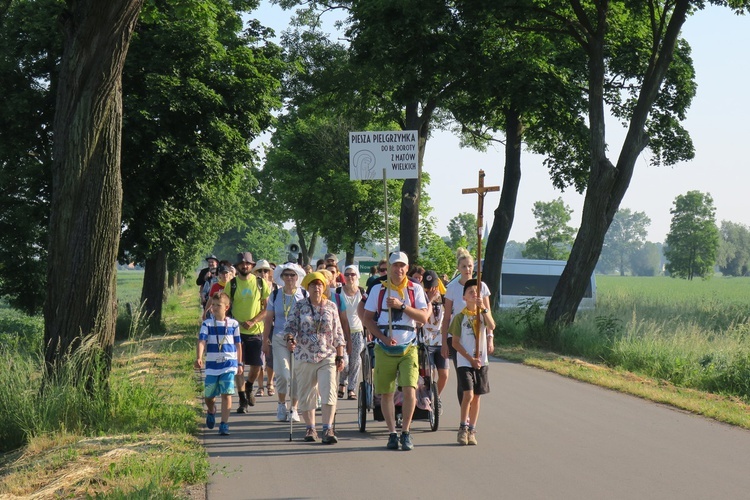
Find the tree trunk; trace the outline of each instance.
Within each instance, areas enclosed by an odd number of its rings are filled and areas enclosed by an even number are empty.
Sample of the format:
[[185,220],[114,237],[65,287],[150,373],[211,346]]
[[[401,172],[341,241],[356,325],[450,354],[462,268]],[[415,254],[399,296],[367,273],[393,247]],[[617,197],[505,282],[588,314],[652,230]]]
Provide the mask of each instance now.
[[144,276],[142,288],[141,301],[144,305],[144,311],[150,319],[151,324],[158,325],[161,323],[162,313],[162,308],[165,296],[165,290],[167,270],[167,256],[166,251],[161,250],[155,255],[146,259],[144,270]]
[[309,244],[306,243],[305,238],[305,233],[303,230],[302,225],[299,221],[295,221],[295,227],[299,243],[303,266],[309,264],[314,253],[317,240],[317,234],[315,231],[311,234]]
[[345,266],[348,266],[354,264],[354,260],[355,254],[354,249],[349,249],[345,251]]
[[48,294],[44,310],[45,326],[45,361],[50,376],[65,362],[65,353],[80,348],[82,337],[93,335],[107,357],[104,378],[108,377],[110,356],[115,334],[116,306],[116,261],[120,232],[122,196],[120,166],[122,115],[122,71],[131,35],[144,0],[79,1],[68,0],[66,9],[60,18],[64,39],[54,123],[54,140],[47,290]]
[[405,121],[403,125],[403,130],[416,130],[418,134],[418,179],[406,179],[403,184],[399,224],[399,250],[406,253],[411,264],[417,262],[419,250],[419,207],[421,191],[421,177],[423,161],[432,113],[434,109],[434,103],[430,102],[423,108],[422,115],[419,115],[419,102],[413,102],[406,105]]
[[499,283],[501,275],[504,250],[513,224],[518,191],[521,178],[521,159],[523,126],[518,111],[512,108],[505,111],[505,133],[506,137],[505,162],[502,188],[499,203],[494,212],[494,221],[487,240],[486,250],[484,259],[485,264],[482,268],[482,279],[490,288],[492,308],[496,308],[500,295]]
[[659,90],[672,60],[675,47],[691,0],[677,0],[658,53],[654,55],[646,72],[616,167],[607,159],[604,114],[603,84],[605,76],[604,59],[604,43],[606,28],[606,3],[600,4],[600,25],[589,41],[589,120],[591,131],[591,152],[592,164],[584,202],[581,224],[568,261],[550,301],[545,318],[545,326],[550,329],[559,323],[566,324],[574,321],[577,310],[600,255],[606,233],[628,188],[637,158],[648,143],[644,128],[650,110],[658,95]]

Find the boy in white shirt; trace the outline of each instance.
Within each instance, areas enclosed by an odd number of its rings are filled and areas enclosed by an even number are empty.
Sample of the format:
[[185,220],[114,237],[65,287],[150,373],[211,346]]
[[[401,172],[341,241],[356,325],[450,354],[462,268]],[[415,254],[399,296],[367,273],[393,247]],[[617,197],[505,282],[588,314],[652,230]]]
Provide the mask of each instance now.
[[[481,395],[489,393],[488,355],[494,351],[492,335],[485,332],[495,330],[495,322],[489,310],[483,308],[483,303],[477,292],[477,279],[470,279],[465,283],[463,297],[466,307],[452,319],[449,330],[454,339],[453,346],[457,352],[457,382],[459,389],[463,391],[460,413],[460,425],[456,441],[461,445],[476,445],[476,426],[479,414]],[[479,314],[479,322],[476,321]]]

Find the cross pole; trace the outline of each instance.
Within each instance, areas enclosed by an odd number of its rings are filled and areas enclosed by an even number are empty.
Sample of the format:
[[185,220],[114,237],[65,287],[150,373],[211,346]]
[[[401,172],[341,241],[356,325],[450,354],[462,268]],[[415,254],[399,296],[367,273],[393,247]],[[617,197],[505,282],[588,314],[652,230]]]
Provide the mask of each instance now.
[[[483,221],[483,213],[484,197],[487,192],[492,192],[499,191],[500,186],[484,186],[484,180],[485,174],[484,170],[479,170],[478,187],[462,189],[462,194],[478,194],[477,227],[477,255],[476,259],[477,279],[477,296],[481,300],[482,283],[481,279],[482,265],[482,232],[484,224]],[[475,357],[480,358],[480,335],[479,335],[481,324],[481,302],[476,311],[475,346]]]

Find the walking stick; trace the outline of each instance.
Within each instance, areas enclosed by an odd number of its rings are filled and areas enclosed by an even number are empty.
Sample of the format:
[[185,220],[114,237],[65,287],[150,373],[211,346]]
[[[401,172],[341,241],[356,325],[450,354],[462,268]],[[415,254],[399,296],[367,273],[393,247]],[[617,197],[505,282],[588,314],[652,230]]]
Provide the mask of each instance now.
[[293,395],[294,387],[294,356],[293,352],[290,352],[290,363],[289,361],[290,369],[290,387],[289,391],[290,395],[290,407],[288,415],[289,415],[290,428],[289,429],[289,442],[293,441],[292,440],[293,430],[293,422],[292,413],[294,397]]
[[[499,186],[494,186],[484,187],[484,180],[485,174],[483,170],[479,170],[479,180],[477,188],[468,188],[462,190],[462,194],[478,194],[477,229],[477,256],[476,260],[477,272],[477,295],[480,300],[480,306],[481,308],[482,289],[481,273],[482,269],[481,251],[482,245],[483,213],[483,203],[486,192],[499,191]],[[481,315],[481,309],[479,309],[476,314],[475,343],[475,356],[479,358],[480,341]]]

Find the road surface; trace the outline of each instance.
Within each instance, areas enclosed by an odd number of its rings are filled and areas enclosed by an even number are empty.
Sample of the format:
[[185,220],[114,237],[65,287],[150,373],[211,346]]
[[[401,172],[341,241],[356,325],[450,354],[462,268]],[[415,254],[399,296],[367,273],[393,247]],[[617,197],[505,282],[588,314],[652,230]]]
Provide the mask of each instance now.
[[276,397],[261,397],[245,416],[232,412],[230,420],[231,437],[217,436],[217,430],[202,430],[213,471],[206,493],[209,500],[272,498],[367,499],[371,498],[456,499],[750,499],[750,432],[664,406],[576,381],[541,370],[495,359],[491,364],[491,393],[482,397],[477,446],[457,446],[458,411],[454,371],[442,396],[444,410],[438,431],[430,432],[428,422],[420,419],[411,425],[415,449],[409,452],[386,450],[387,432],[384,422],[368,421],[366,433],[359,433],[356,421],[356,401],[339,400],[336,426],[339,444],[303,443],[304,424],[295,424],[294,440],[289,442],[289,424],[275,421]]

